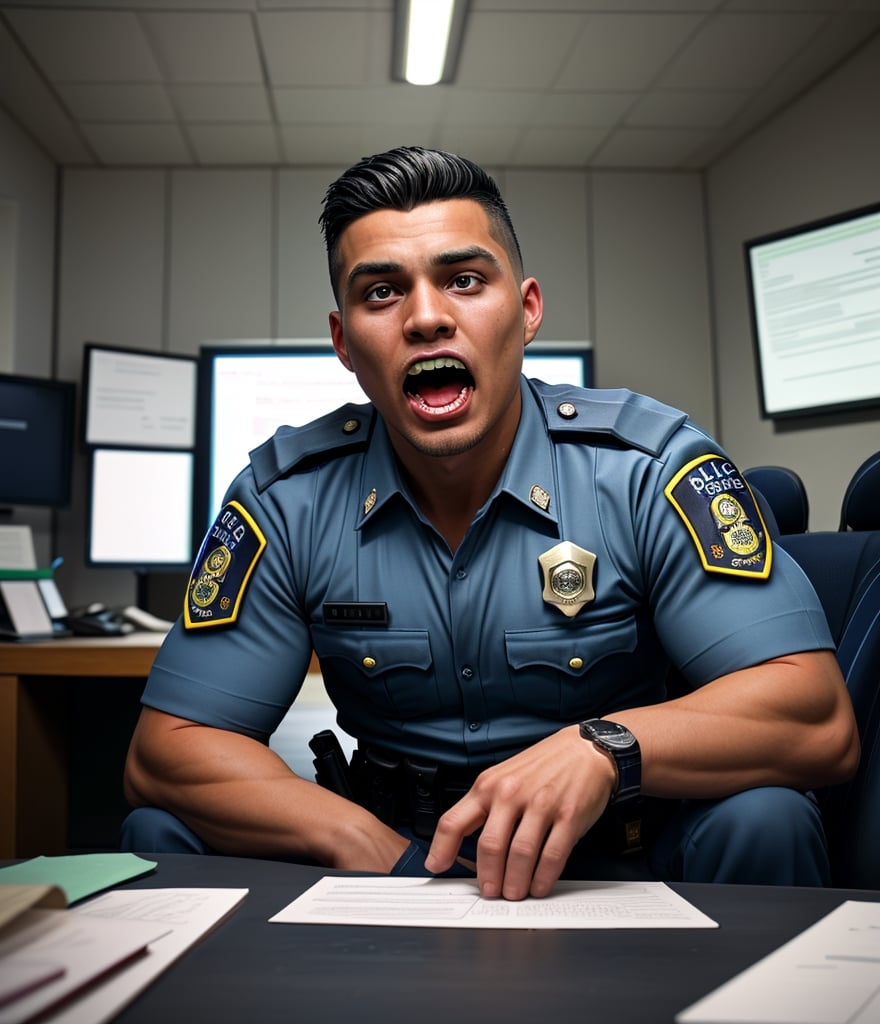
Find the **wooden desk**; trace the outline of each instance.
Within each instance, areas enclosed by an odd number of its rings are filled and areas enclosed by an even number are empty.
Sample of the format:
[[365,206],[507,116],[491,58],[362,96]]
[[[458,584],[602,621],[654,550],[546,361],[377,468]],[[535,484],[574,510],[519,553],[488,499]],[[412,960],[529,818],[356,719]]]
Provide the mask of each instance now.
[[67,850],[68,800],[68,725],[70,679],[124,679],[143,686],[164,634],[139,632],[116,638],[73,637],[32,643],[0,643],[0,839],[0,857],[8,858],[58,854]]

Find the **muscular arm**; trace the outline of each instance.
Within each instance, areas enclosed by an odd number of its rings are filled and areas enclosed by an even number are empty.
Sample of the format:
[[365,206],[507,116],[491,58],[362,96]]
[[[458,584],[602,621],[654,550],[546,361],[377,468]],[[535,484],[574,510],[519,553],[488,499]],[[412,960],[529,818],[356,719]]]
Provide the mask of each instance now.
[[[846,781],[855,771],[859,754],[858,736],[848,695],[833,653],[821,650],[778,658],[720,678],[679,699],[653,706],[630,709],[606,716],[629,727],[642,747],[642,791],[647,795],[671,798],[715,798],[766,784],[803,790]],[[481,775],[470,792],[440,820],[427,864],[429,870],[444,871],[464,837],[483,826],[478,845],[478,877],[483,895],[516,899],[547,895],[558,878],[573,847],[602,814],[615,785],[614,772],[609,758],[580,737],[577,725],[566,728]]]
[[204,726],[146,707],[142,711],[129,750],[125,771],[125,795],[133,806],[153,805],[174,813],[218,852],[237,855],[307,857],[330,867],[379,872],[389,872],[407,846],[407,841],[359,806],[294,774],[282,759],[260,742],[236,733]]

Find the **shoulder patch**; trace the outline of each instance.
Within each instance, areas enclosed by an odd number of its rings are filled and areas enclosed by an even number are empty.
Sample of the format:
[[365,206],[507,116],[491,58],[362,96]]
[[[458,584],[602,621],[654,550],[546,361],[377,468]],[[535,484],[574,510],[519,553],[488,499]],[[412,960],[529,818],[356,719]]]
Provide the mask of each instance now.
[[233,501],[226,504],[207,533],[195,562],[187,590],[184,605],[184,622],[186,630],[230,624],[236,620],[248,581],[266,545],[265,537],[251,516],[238,502]]
[[691,461],[678,472],[663,491],[683,520],[696,546],[702,565],[706,571],[745,577],[765,579],[769,576],[772,562],[772,547],[767,529],[751,490],[738,470],[728,459],[716,454],[705,454]]

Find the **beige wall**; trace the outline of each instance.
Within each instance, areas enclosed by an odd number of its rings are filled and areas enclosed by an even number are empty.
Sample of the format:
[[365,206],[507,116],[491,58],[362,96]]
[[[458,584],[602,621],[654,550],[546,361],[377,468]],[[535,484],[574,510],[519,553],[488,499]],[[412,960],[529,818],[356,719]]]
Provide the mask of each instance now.
[[720,436],[741,465],[780,464],[794,468],[805,480],[811,507],[811,529],[836,529],[844,487],[859,464],[880,447],[880,411],[847,417],[818,418],[795,429],[780,429],[760,418],[748,311],[743,244],[747,239],[880,200],[880,41],[879,37],[852,60],[716,164],[707,174],[708,232],[711,242],[711,285],[714,313]]

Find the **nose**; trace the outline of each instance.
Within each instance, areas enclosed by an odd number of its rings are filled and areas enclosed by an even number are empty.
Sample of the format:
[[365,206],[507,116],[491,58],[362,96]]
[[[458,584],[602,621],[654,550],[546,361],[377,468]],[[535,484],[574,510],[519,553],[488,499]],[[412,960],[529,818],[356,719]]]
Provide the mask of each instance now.
[[451,337],[455,332],[456,324],[448,302],[441,291],[428,282],[422,282],[413,287],[407,298],[407,313],[404,325],[405,336],[417,341],[429,341],[434,339]]

